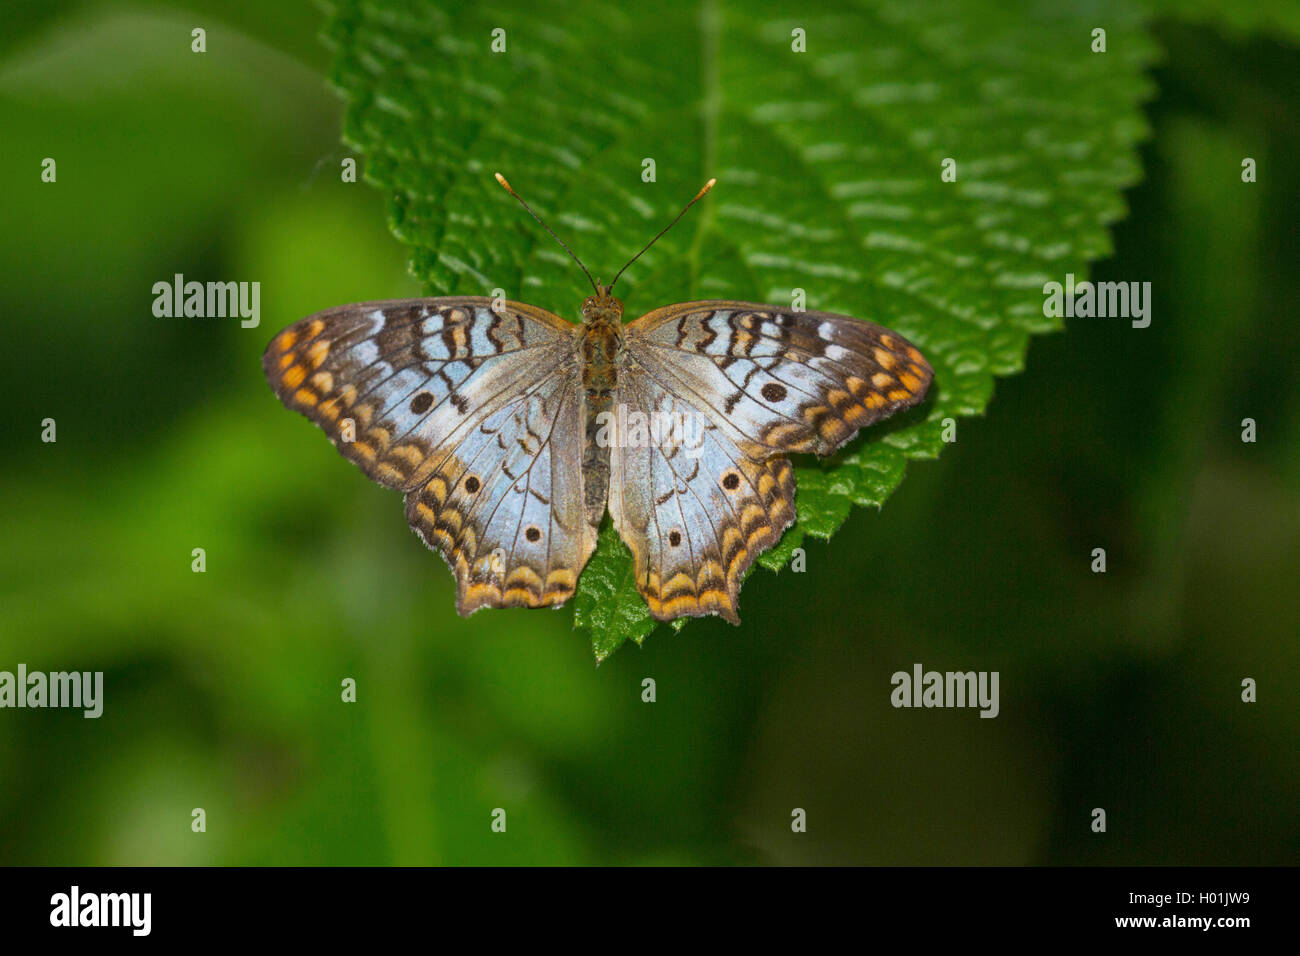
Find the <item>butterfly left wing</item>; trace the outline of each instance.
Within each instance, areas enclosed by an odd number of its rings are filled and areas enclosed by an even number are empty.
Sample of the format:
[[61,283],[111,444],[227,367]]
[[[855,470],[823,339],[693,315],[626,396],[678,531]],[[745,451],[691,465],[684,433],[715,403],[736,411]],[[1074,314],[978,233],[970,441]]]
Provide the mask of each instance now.
[[575,325],[526,304],[465,297],[374,302],[336,308],[308,317],[276,334],[262,359],[267,379],[281,400],[319,425],[341,453],[379,483],[405,491],[407,520],[424,541],[442,554],[458,579],[457,611],[465,616],[482,606],[536,606],[564,604],[595,545],[596,529],[584,520],[581,455],[584,414],[574,349]]
[[864,427],[920,402],[930,387],[934,372],[919,350],[895,332],[869,322],[825,312],[797,312],[768,305],[718,300],[678,304],[650,312],[625,327],[626,347],[633,361],[652,371],[664,387],[711,410],[715,421],[749,454],[759,458],[786,452],[830,455]]
[[516,302],[497,303],[483,296],[377,301],[337,307],[306,317],[276,334],[263,355],[263,369],[269,384],[286,406],[303,414],[324,431],[339,451],[373,480],[407,492],[428,479],[429,454],[458,427],[494,412],[528,382],[537,380],[568,358],[575,326],[544,310]]

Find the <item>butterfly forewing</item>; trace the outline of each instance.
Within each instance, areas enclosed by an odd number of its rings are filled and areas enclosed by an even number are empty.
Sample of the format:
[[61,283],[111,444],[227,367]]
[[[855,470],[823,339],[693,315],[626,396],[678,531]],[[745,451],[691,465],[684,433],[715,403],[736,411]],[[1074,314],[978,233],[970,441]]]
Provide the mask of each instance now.
[[497,312],[488,298],[374,301],[327,310],[290,325],[273,339],[262,358],[267,379],[282,401],[318,424],[342,452],[372,478],[388,486],[407,490],[422,479],[417,468],[433,449],[468,418],[484,416],[510,398],[527,371],[534,374],[559,364],[573,325],[539,309],[510,302]]
[[758,304],[726,301],[707,301],[674,305],[646,314],[626,328],[628,354],[666,387],[712,409],[718,423],[755,456],[804,451],[827,456],[848,441],[859,429],[920,402],[930,386],[934,372],[916,347],[891,330],[852,318],[823,312],[796,312]]

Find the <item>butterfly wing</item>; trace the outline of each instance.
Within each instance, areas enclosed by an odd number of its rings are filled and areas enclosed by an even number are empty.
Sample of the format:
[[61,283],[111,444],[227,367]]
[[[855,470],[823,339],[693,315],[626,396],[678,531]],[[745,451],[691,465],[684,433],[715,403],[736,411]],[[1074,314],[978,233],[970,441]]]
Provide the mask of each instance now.
[[[620,369],[610,441],[610,482],[608,506],[615,528],[633,553],[636,584],[654,617],[661,620],[717,614],[738,625],[737,604],[740,581],[755,558],[775,543],[795,518],[793,470],[787,458],[758,459],[745,454],[733,438],[703,413],[699,404],[665,388],[650,367],[629,363]],[[652,422],[652,432],[637,426]]]
[[492,310],[492,299],[468,297],[379,301],[333,308],[308,317],[279,332],[262,356],[268,382],[286,406],[304,414],[322,428],[341,453],[379,483],[406,491],[426,481],[430,452],[466,420],[481,419],[509,400],[521,381],[539,371],[545,372],[561,363],[574,326],[540,309],[509,302],[499,313]]
[[933,382],[932,368],[917,348],[895,332],[868,322],[824,312],[797,312],[766,305],[727,301],[708,301],[674,305],[648,313],[625,328],[627,348],[632,358],[659,378],[665,387],[710,409],[716,422],[754,457],[791,452],[830,455],[864,427],[920,402]]
[[680,304],[651,312],[625,327],[625,356],[619,370],[618,402],[645,415],[687,413],[703,422],[693,457],[675,442],[637,441],[626,426],[612,447],[609,508],[616,528],[634,555],[638,587],[656,619],[717,614],[736,624],[739,583],[756,557],[773,545],[795,518],[793,469],[784,453],[831,454],[865,426],[921,401],[932,382],[932,369],[919,350],[893,331],[848,317],[818,312],[795,312],[751,303],[713,301]]
[[407,519],[423,540],[445,556],[458,581],[457,609],[464,617],[481,607],[562,605],[574,592],[578,576],[596,546],[597,526],[586,522],[583,505],[582,444],[584,420],[580,379],[575,368],[559,367],[525,390],[522,394],[476,424],[460,430],[434,452],[435,468],[429,480],[406,496]]
[[339,450],[375,481],[406,492],[407,519],[424,541],[444,556],[458,580],[458,611],[465,616],[481,606],[538,606],[564,603],[595,545],[595,531],[582,516],[581,443],[584,411],[573,344],[575,326],[543,310],[511,301],[494,310],[492,299],[469,297],[372,302],[326,310],[286,328],[271,341],[262,360],[269,383],[285,405],[306,415],[324,430]]

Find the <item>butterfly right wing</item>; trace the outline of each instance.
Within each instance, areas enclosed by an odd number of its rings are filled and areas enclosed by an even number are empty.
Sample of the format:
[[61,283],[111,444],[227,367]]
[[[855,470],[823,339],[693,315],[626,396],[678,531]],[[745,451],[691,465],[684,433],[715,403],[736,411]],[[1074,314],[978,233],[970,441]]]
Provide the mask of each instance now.
[[424,541],[442,554],[458,579],[458,611],[464,616],[483,606],[539,606],[565,603],[595,545],[596,529],[584,520],[581,457],[584,410],[574,342],[577,327],[541,310],[513,302],[493,311],[491,299],[466,298],[377,302],[332,309],[304,319],[275,336],[263,359],[267,378],[283,402],[319,424],[339,450],[377,482],[405,491],[407,520]]
[[786,452],[833,453],[861,428],[922,400],[934,373],[918,349],[890,329],[829,313],[800,313],[752,303],[711,301],[671,305],[643,316],[625,327],[618,402],[646,417],[684,415],[687,421],[704,422],[693,450],[673,442],[625,441],[612,448],[609,508],[618,532],[634,554],[637,586],[658,620],[715,613],[736,624],[740,580],[758,555],[774,545],[795,517],[793,471]]

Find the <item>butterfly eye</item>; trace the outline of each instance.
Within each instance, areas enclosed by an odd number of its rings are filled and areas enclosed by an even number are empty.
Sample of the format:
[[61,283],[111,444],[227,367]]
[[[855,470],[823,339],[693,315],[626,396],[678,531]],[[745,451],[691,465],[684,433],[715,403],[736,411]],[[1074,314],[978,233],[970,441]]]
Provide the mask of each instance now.
[[672,530],[669,535],[669,542],[672,547],[676,547],[680,545],[682,538],[681,533],[677,530]]
[[784,386],[774,383],[766,383],[760,390],[763,397],[768,401],[774,403],[780,402],[786,397],[787,391]]
[[433,394],[425,390],[414,397],[410,404],[410,408],[413,413],[422,414],[428,410],[433,404]]
[[740,476],[734,471],[730,471],[725,473],[721,481],[722,487],[729,491],[734,491],[740,486]]
[[541,531],[535,526],[528,526],[525,531],[525,538],[530,542],[537,542],[541,537]]
[[477,492],[481,486],[479,478],[474,475],[469,475],[464,482],[464,488],[468,493],[473,494]]

